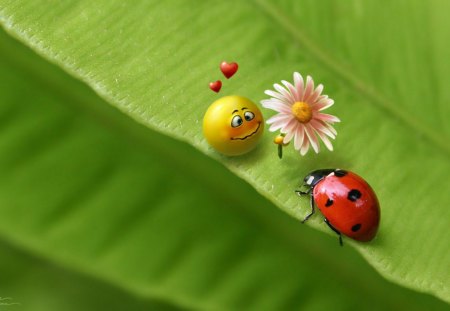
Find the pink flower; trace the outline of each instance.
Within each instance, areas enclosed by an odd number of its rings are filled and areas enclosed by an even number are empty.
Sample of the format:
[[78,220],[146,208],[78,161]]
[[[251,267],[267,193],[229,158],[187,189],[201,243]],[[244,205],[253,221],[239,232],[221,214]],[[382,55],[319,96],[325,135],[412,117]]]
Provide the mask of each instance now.
[[314,83],[312,78],[308,75],[305,84],[302,76],[296,71],[293,76],[294,78],[294,85],[286,81],[282,81],[284,87],[278,84],[274,84],[275,91],[267,90],[264,92],[272,98],[261,101],[261,106],[279,112],[270,118],[266,123],[271,125],[269,129],[272,132],[279,130],[284,136],[283,143],[286,144],[293,140],[295,149],[300,151],[300,155],[305,155],[311,146],[316,153],[320,151],[319,138],[331,152],[333,148],[329,138],[335,139],[337,133],[332,124],[340,121],[338,117],[320,112],[334,104],[334,101],[326,95],[321,95],[324,86],[320,83],[314,90]]

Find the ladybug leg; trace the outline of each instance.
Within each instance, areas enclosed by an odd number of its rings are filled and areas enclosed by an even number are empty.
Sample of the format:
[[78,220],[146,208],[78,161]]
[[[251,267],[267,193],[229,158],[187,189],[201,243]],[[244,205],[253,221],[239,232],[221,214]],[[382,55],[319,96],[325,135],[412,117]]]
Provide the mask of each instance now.
[[[314,198],[312,194],[310,197],[310,199],[311,213],[306,216],[303,220],[302,223],[304,223],[315,213],[315,209]],[[310,191],[309,189],[308,193],[306,193],[307,195]]]
[[332,230],[337,234],[339,235],[339,240],[340,246],[343,246],[342,236],[341,233],[330,224],[327,218],[324,218],[324,222],[328,225],[328,227]]
[[295,193],[300,196],[305,195],[309,195],[311,192],[311,188],[307,188],[309,189],[306,191],[299,190],[295,190]]
[[299,190],[295,190],[295,193],[300,196],[304,195],[308,195],[310,192],[310,190],[306,191]]
[[311,195],[312,187],[308,187],[307,191],[297,190],[295,190],[295,193],[300,196],[306,195],[310,195],[310,199],[311,213],[306,216],[303,220],[302,223],[306,222],[315,212],[315,209],[314,198],[312,194]]

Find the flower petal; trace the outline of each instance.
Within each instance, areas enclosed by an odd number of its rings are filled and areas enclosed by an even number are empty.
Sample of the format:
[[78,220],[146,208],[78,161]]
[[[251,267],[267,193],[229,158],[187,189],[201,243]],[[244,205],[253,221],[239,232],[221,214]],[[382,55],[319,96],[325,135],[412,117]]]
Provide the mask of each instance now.
[[304,127],[306,127],[302,124],[300,124],[295,133],[294,144],[294,146],[296,150],[300,150],[304,141],[305,130]]
[[330,131],[336,136],[337,134],[337,132],[331,124],[324,122],[325,127]]
[[309,142],[306,136],[306,132],[304,135],[303,142],[302,146],[300,150],[300,154],[303,156],[304,155],[308,152],[309,148]]
[[319,111],[321,111],[328,108],[334,104],[334,100],[327,98],[329,97],[325,97],[320,99],[313,105],[313,109]]
[[335,134],[331,131],[328,128],[322,121],[317,121],[319,120],[312,119],[310,122],[311,126],[317,131],[319,131],[324,134],[328,136],[333,139],[335,138]]
[[284,103],[278,100],[279,99],[271,98],[273,99],[263,100],[261,101],[261,105],[265,108],[273,110],[279,112],[287,114],[290,114],[291,112],[291,107]]
[[278,131],[280,129],[284,126],[284,123],[282,122],[277,122],[273,123],[269,128],[269,131],[272,132]]
[[306,102],[306,99],[310,97],[314,89],[314,82],[312,78],[308,75],[307,77],[305,90],[303,95],[302,97],[302,101],[305,102]]
[[285,99],[289,101],[287,102],[294,103],[295,101],[295,100],[292,96],[290,92],[285,89],[285,88],[278,84],[275,84],[273,85],[275,89],[276,90],[281,94],[282,94]]
[[319,143],[317,137],[314,132],[310,124],[306,124],[305,128],[305,132],[307,135],[313,149],[316,153],[318,153],[320,149]]
[[321,120],[327,122],[335,123],[336,122],[340,122],[340,119],[335,116],[328,114],[321,113],[317,113],[315,116],[316,119]]
[[321,84],[319,84],[312,94],[306,99],[306,103],[307,102],[311,104],[314,104],[321,94],[323,90],[323,85]]
[[294,74],[294,85],[296,90],[297,90],[298,99],[300,102],[303,97],[304,91],[304,83],[303,78],[300,73],[296,72]]
[[315,132],[320,138],[324,143],[328,150],[333,151],[333,147],[330,141],[326,135],[325,135],[321,132],[316,130]]
[[290,103],[288,99],[286,98],[281,94],[272,90],[266,90],[264,93],[267,95],[277,99],[286,104],[288,104]]
[[[296,119],[291,116],[288,116],[291,118],[285,119],[280,119],[273,121],[271,127],[270,125],[269,131],[273,132],[281,129],[282,130],[288,126],[290,124],[295,123],[293,124],[297,123]],[[277,116],[272,117],[273,118]]]
[[284,120],[287,123],[293,116],[288,114],[280,113],[273,116],[266,121],[267,124],[271,124],[275,122]]
[[297,122],[295,122],[294,125],[290,131],[288,131],[285,133],[286,135],[283,140],[283,143],[289,143],[294,136],[297,131],[298,131],[298,127],[302,126]]
[[284,124],[286,125],[282,128],[281,129],[281,133],[286,134],[294,130],[299,122],[294,118],[293,118],[287,123]]
[[291,94],[293,99],[294,99],[294,102],[299,101],[298,93],[294,86],[290,83],[284,80],[281,80],[282,84],[289,90]]
[[284,127],[291,121],[281,120],[275,120],[277,121],[273,121],[273,122],[269,128],[269,131],[272,132],[279,130]]

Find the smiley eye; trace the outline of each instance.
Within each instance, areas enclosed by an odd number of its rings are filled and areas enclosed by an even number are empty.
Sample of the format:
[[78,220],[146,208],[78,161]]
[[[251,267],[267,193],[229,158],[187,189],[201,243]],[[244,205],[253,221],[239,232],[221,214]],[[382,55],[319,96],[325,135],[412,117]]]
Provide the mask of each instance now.
[[245,120],[247,121],[251,121],[255,117],[254,113],[250,112],[251,111],[246,111],[244,114]]
[[241,117],[237,115],[233,117],[231,122],[231,126],[235,128],[236,127],[240,127],[238,126],[242,125],[243,121]]

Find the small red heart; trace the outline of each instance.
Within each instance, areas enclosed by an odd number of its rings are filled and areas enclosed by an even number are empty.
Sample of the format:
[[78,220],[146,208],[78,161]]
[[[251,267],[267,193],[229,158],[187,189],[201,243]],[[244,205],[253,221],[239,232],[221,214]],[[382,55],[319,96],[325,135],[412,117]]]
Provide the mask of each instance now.
[[217,93],[219,92],[222,86],[222,82],[219,80],[217,80],[217,81],[209,83],[209,88],[213,91]]
[[220,69],[227,79],[231,78],[237,71],[238,69],[238,64],[234,62],[230,63],[228,63],[225,61],[223,61],[220,65]]

